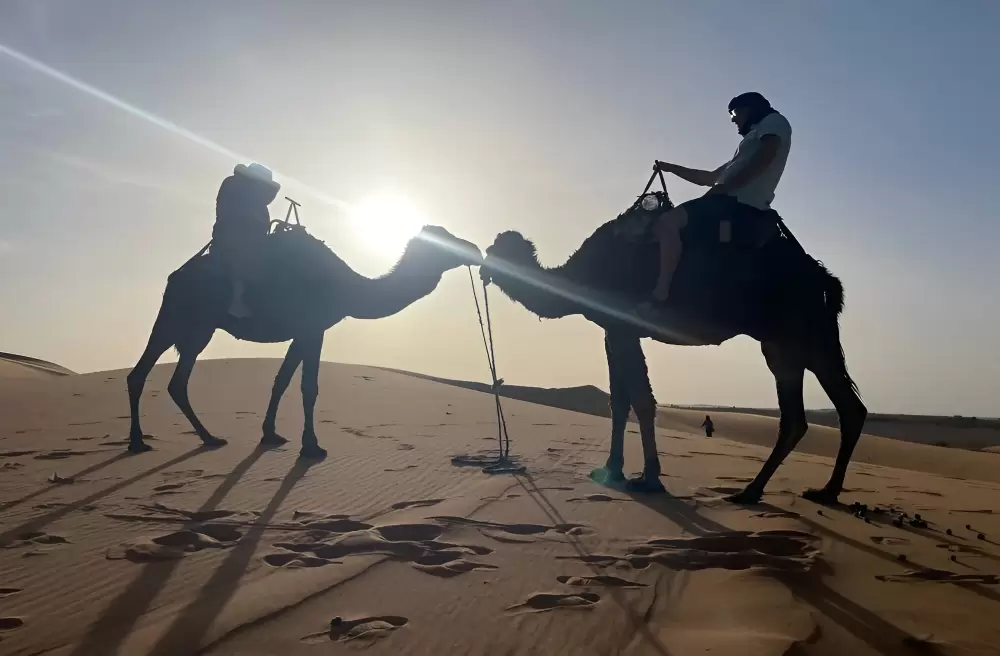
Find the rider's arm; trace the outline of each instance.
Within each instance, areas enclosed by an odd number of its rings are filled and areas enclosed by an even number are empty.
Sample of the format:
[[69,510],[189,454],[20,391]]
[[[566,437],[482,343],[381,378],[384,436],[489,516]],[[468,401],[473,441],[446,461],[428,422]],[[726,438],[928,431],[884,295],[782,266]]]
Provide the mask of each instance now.
[[780,136],[773,134],[767,134],[760,138],[760,146],[746,164],[732,175],[724,182],[714,186],[713,192],[726,193],[744,186],[756,178],[767,169],[776,156],[781,144]]
[[711,186],[715,184],[724,169],[726,164],[713,171],[708,171],[688,168],[673,164],[657,161],[657,167],[662,171],[673,174],[693,184],[701,186]]

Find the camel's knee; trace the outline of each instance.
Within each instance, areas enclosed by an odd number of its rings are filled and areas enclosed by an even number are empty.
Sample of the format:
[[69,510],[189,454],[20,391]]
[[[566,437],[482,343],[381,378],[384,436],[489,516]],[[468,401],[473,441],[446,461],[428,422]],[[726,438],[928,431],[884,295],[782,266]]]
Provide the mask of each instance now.
[[612,393],[609,403],[609,407],[613,417],[627,416],[631,408],[630,398],[625,394],[616,394]]
[[183,404],[187,398],[187,392],[186,385],[182,382],[172,380],[168,385],[167,391],[173,401],[178,404]]
[[808,424],[804,417],[796,418],[788,422],[786,434],[795,442],[799,442],[806,433],[808,429]]
[[655,423],[656,413],[656,407],[655,400],[651,397],[641,400],[632,404],[632,408],[635,412],[637,420],[642,424],[649,423]]
[[146,377],[145,373],[140,371],[137,369],[133,369],[126,377],[127,388],[131,391],[135,391],[142,387],[144,384]]
[[306,403],[313,404],[318,397],[318,384],[314,382],[303,381],[301,387],[301,392],[303,399]]

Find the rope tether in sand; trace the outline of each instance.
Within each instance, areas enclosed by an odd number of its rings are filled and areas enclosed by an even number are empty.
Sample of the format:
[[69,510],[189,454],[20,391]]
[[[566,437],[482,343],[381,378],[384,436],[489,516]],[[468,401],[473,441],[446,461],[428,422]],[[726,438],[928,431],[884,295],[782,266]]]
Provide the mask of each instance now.
[[488,283],[483,281],[484,304],[486,316],[485,325],[479,302],[471,267],[468,267],[470,281],[492,380],[492,390],[495,398],[498,432],[498,443],[499,453],[496,461],[483,467],[484,473],[523,473],[526,468],[514,464],[510,459],[510,440],[501,404],[499,390],[504,380],[497,377],[496,361],[488,299]]

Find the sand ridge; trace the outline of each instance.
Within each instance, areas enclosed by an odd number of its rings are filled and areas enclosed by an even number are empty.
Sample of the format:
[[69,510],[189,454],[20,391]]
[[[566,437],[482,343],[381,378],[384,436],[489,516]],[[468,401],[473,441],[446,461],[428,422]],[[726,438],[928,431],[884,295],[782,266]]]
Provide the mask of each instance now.
[[[767,450],[751,443],[699,436],[690,430],[660,427],[659,444],[668,495],[644,498],[595,485],[586,475],[607,456],[607,419],[509,399],[504,409],[524,475],[490,475],[452,463],[457,456],[485,456],[496,443],[493,400],[485,394],[382,370],[324,363],[317,416],[321,442],[332,456],[321,464],[299,461],[295,441],[279,451],[255,448],[276,360],[234,360],[201,362],[192,380],[191,401],[209,428],[231,441],[225,449],[203,450],[163,391],[173,365],[162,365],[151,375],[144,419],[156,451],[128,457],[120,443],[128,428],[123,372],[63,377],[0,393],[0,409],[11,421],[0,434],[0,654],[305,654],[362,647],[371,653],[596,654],[990,654],[1000,642],[1000,629],[988,620],[1000,607],[1000,485],[989,471],[1000,456],[937,448],[936,465],[917,455],[854,464],[843,500],[879,508],[860,518],[849,508],[821,508],[796,496],[805,487],[826,480],[831,462],[821,454],[793,453],[758,507],[733,507],[721,498],[755,474]],[[300,426],[298,397],[291,392],[278,415],[281,426]],[[639,467],[638,438],[627,435],[627,469]],[[986,459],[961,479],[966,456]]]

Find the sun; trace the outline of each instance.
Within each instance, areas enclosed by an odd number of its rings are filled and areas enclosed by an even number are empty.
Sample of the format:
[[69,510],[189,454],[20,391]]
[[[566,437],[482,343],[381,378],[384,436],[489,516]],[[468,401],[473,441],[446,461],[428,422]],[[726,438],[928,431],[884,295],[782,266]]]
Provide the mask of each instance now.
[[403,195],[393,191],[381,191],[368,196],[355,206],[352,212],[353,224],[358,236],[365,246],[380,254],[395,256],[401,253],[410,239],[418,233],[425,223],[422,211],[409,199]]

